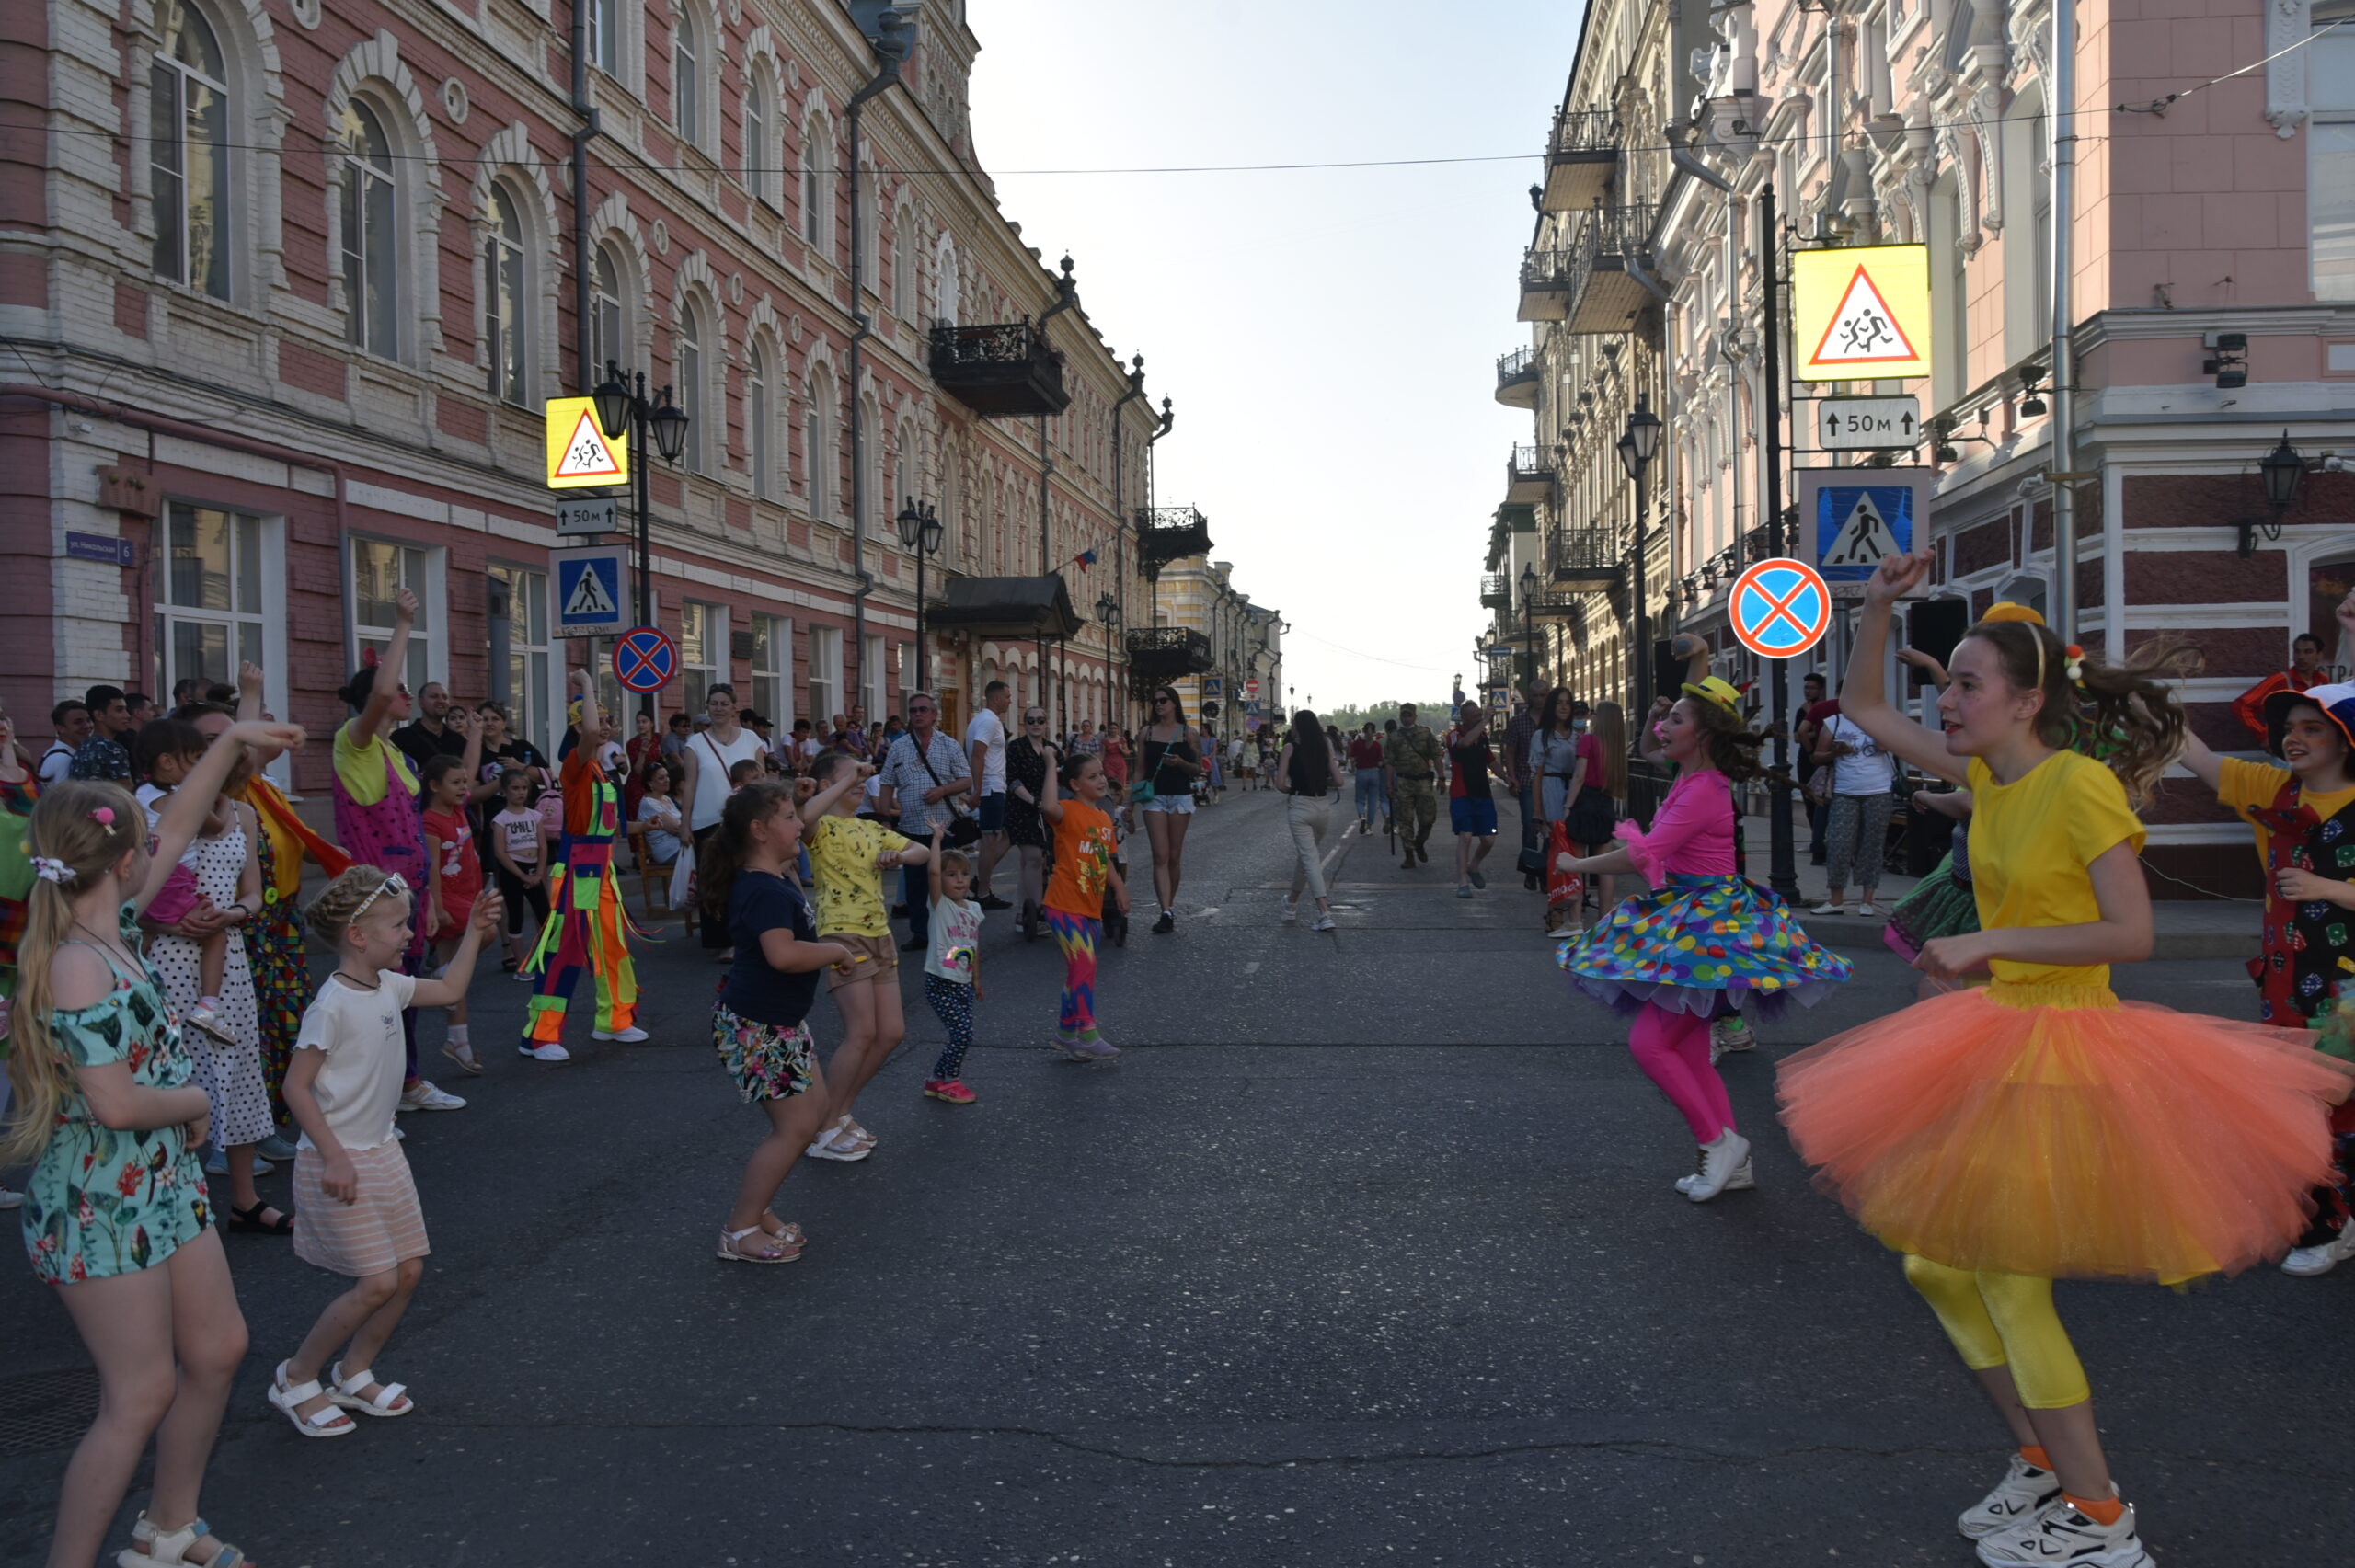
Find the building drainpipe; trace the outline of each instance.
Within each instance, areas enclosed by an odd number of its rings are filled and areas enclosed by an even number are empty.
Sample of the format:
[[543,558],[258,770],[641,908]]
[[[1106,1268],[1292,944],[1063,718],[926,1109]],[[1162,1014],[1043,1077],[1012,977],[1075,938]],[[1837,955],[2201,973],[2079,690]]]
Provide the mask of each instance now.
[[[1036,415],[1038,446],[1041,467],[1039,509],[1041,576],[1054,575],[1052,543],[1050,536],[1050,506],[1051,480],[1055,471],[1049,444],[1047,414]],[[1039,317],[1036,326],[1042,343],[1051,349],[1046,331],[1048,322],[1075,303],[1075,285],[1073,276],[1074,259],[1067,254],[1061,258],[1061,275],[1056,281],[1057,300]],[[1038,643],[1042,673],[1041,706],[1060,714],[1044,683],[1051,681],[1054,695],[1061,696],[1061,670],[1049,665],[1046,643],[1043,638]]]
[[860,389],[864,342],[872,336],[872,320],[864,303],[863,184],[860,175],[861,125],[864,105],[897,82],[905,53],[885,53],[879,48],[881,63],[875,76],[853,96],[846,108],[850,189],[850,285],[853,330],[848,342],[848,397],[851,432],[853,536],[853,574],[858,581],[853,594],[854,646],[845,681],[848,691],[842,694],[847,707],[864,705],[857,700],[865,677],[867,601],[876,589],[876,577],[865,565],[867,501],[865,423]]
[[[1160,422],[1146,442],[1146,466],[1147,509],[1152,509],[1155,497],[1154,484],[1153,447],[1174,428],[1174,408],[1172,399],[1165,395]],[[1158,598],[1158,567],[1151,569],[1149,579],[1154,625],[1157,628],[1161,624],[1161,612]]]
[[[1115,527],[1115,589],[1123,628],[1126,623],[1124,542],[1131,522],[1124,503],[1123,417],[1128,403],[1143,400],[1143,359],[1140,353],[1132,358],[1128,391],[1115,403],[1112,412],[1112,456]],[[1123,715],[1128,712],[1129,686],[1125,660],[1121,661],[1120,698],[1116,711]],[[1107,664],[1110,664],[1113,650],[1108,635]]]
[[2071,292],[2074,131],[2074,0],[2053,0],[2052,16],[2051,86],[2047,110],[2051,131],[2052,253],[2051,258],[2051,452],[2050,476],[2052,491],[2054,571],[2051,623],[2064,646],[2076,642],[2076,542],[2072,447],[2075,410]]
[[591,294],[591,245],[588,229],[590,214],[587,145],[603,132],[599,113],[590,99],[587,52],[588,0],[575,0],[571,33],[571,107],[582,123],[571,134],[573,289],[576,321],[577,391],[587,395],[600,383],[600,368],[593,364]]

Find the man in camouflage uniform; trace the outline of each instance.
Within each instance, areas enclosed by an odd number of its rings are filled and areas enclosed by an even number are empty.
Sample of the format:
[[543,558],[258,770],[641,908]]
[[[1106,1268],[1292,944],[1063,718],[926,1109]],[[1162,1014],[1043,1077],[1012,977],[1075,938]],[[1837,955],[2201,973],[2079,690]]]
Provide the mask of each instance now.
[[1412,870],[1419,861],[1428,864],[1426,843],[1437,816],[1436,786],[1441,747],[1431,730],[1417,722],[1416,705],[1407,703],[1399,707],[1397,727],[1384,741],[1385,761],[1394,781],[1394,808],[1401,838],[1407,841],[1403,867]]

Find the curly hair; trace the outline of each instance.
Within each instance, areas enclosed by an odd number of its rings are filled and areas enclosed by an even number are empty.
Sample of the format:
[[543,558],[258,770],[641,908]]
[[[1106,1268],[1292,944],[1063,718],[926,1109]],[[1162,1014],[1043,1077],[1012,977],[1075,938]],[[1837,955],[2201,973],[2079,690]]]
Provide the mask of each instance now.
[[2202,661],[2197,649],[2174,638],[2155,638],[2142,645],[2121,664],[2080,651],[2075,680],[2070,678],[2071,651],[2050,628],[2025,620],[1979,621],[1965,632],[1964,640],[1982,639],[1994,650],[2006,682],[2020,692],[2041,692],[2044,702],[2034,721],[2037,738],[2056,750],[2076,750],[2109,766],[2124,785],[2131,802],[2138,810],[2147,804],[2163,774],[2184,751],[2188,738],[2187,716],[2171,681],[2197,672]]
[[1703,732],[1704,750],[1710,765],[1735,784],[1768,775],[1770,771],[1760,762],[1759,752],[1766,738],[1763,733],[1748,727],[1741,717],[1715,701],[1688,695],[1680,700],[1687,704]]

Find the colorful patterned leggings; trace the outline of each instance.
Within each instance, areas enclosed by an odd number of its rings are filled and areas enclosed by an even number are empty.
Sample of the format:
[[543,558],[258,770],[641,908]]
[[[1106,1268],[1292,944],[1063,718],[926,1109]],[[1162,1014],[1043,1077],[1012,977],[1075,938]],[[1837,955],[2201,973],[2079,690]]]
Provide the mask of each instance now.
[[2061,1409],[2085,1402],[2091,1397],[2084,1368],[2053,1308],[2051,1279],[1987,1270],[1967,1271],[1909,1253],[1903,1258],[1907,1280],[1927,1299],[1966,1365],[1976,1372],[2008,1365],[2022,1403],[2030,1410]]
[[971,985],[928,973],[925,978],[925,1000],[947,1031],[948,1039],[931,1074],[935,1080],[950,1081],[960,1079],[964,1059],[973,1041],[973,992]]
[[1647,1002],[1636,1017],[1628,1047],[1637,1064],[1685,1117],[1696,1143],[1713,1142],[1723,1130],[1736,1126],[1728,1093],[1709,1055],[1709,1024],[1706,1019]]
[[1049,927],[1066,962],[1066,978],[1061,999],[1059,1032],[1064,1041],[1094,1042],[1097,1037],[1094,991],[1097,965],[1097,950],[1103,928],[1099,919],[1076,915],[1050,907],[1045,911]]

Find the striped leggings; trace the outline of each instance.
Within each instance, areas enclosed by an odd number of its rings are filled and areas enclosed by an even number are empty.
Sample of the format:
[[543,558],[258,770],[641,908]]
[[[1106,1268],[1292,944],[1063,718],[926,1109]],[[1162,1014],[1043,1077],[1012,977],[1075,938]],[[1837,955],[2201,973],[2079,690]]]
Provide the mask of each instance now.
[[1049,927],[1065,960],[1066,977],[1061,998],[1059,1034],[1063,1041],[1094,1042],[1097,1037],[1094,993],[1097,947],[1103,931],[1100,920],[1048,907],[1045,912]]

